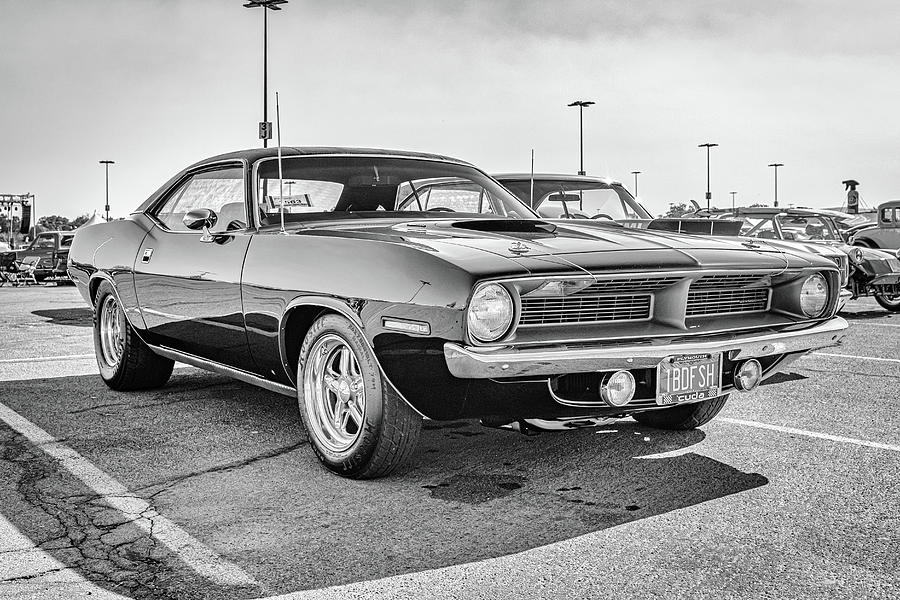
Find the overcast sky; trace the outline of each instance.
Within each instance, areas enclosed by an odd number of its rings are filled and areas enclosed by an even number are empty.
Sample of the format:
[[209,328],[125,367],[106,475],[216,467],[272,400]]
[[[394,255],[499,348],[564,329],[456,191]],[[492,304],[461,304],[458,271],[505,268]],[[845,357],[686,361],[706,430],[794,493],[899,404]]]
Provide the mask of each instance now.
[[[361,146],[429,151],[463,158],[490,172],[529,171],[532,147],[538,172],[578,171],[578,114],[565,104],[580,98],[598,102],[584,113],[585,165],[587,173],[615,177],[633,188],[632,170],[640,170],[639,194],[652,213],[664,212],[669,202],[704,201],[706,164],[702,142],[720,143],[712,152],[712,203],[727,206],[735,189],[739,204],[772,202],[773,176],[769,163],[779,162],[779,198],[784,204],[835,206],[846,198],[840,180],[854,177],[867,204],[900,197],[900,71],[900,5],[890,1],[550,0],[378,0],[291,0],[282,11],[269,13],[270,116],[274,121],[274,90],[281,92],[284,144]],[[126,215],[175,172],[194,161],[226,151],[256,146],[257,123],[261,118],[262,10],[246,10],[238,0],[0,0],[0,193],[35,193],[40,214],[74,215],[102,210],[104,187],[101,159],[111,159],[110,193],[113,216]]]

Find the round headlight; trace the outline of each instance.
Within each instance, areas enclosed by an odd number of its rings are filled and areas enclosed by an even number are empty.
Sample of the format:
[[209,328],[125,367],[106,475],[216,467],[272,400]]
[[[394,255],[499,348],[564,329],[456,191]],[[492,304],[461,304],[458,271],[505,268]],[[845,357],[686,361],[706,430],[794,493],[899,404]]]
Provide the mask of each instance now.
[[800,293],[800,303],[801,309],[806,316],[811,317],[817,317],[822,315],[828,303],[828,287],[827,282],[821,274],[817,273],[808,277],[803,284]]
[[862,249],[855,247],[848,251],[848,256],[853,262],[858,264],[862,262],[863,256]]
[[509,293],[502,285],[492,283],[480,287],[475,291],[469,306],[467,316],[467,323],[469,332],[472,337],[480,341],[487,342],[497,340],[507,332],[512,322],[513,314],[513,303]]

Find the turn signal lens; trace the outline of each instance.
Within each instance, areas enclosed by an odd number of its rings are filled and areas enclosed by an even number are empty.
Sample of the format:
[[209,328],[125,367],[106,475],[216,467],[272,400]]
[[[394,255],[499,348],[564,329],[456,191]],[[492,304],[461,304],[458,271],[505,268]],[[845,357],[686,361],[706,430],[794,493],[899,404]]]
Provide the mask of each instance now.
[[600,395],[602,400],[609,405],[615,407],[620,407],[625,405],[633,398],[636,386],[634,377],[629,371],[617,371],[605,377],[600,387]]
[[735,370],[734,377],[734,385],[737,390],[742,391],[750,391],[756,388],[762,380],[762,369],[760,363],[755,359],[750,359],[745,361]]
[[509,293],[504,286],[495,283],[491,283],[479,287],[474,293],[467,312],[467,324],[470,335],[479,341],[486,342],[497,340],[507,332],[512,322],[513,314],[513,303]]
[[806,316],[811,317],[818,317],[823,314],[828,303],[828,287],[827,282],[821,274],[817,273],[807,278],[803,284],[800,293],[800,303],[801,309]]

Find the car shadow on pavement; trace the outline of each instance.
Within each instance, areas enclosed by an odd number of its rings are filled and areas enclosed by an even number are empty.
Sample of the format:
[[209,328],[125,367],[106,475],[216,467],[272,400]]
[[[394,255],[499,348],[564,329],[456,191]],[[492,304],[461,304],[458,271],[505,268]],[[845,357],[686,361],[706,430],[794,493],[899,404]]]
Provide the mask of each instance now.
[[704,431],[661,432],[624,419],[604,428],[525,436],[514,432],[484,428],[474,421],[426,422],[417,456],[405,470],[385,479],[370,481],[343,480],[322,468],[308,449],[294,399],[273,394],[215,375],[184,368],[161,390],[128,394],[109,391],[96,376],[13,382],[17,394],[4,394],[2,401],[70,446],[223,557],[233,561],[263,584],[260,589],[216,586],[193,574],[175,555],[122,518],[35,447],[0,422],[0,512],[57,559],[104,587],[135,597],[249,597],[343,584],[504,556],[697,505],[766,485],[768,480],[690,450],[705,438]]
[[50,309],[44,309],[32,311],[33,315],[49,319],[48,323],[52,324],[73,326],[80,327],[91,327],[93,323],[93,311],[89,308],[80,308]]

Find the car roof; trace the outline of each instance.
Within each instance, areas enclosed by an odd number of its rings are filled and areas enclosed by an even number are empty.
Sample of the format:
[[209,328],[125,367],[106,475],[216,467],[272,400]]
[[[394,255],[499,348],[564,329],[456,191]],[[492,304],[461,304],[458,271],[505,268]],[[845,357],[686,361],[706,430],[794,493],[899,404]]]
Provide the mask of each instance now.
[[[426,153],[373,148],[339,147],[306,147],[282,146],[281,151],[282,157],[327,155],[348,156],[369,156],[373,155],[416,159],[435,160],[472,166],[469,163],[455,158],[442,155]],[[278,147],[239,150],[218,155],[197,162],[185,170],[189,170],[206,164],[234,160],[245,160],[251,163],[263,158],[278,157]]]
[[878,210],[880,210],[886,208],[893,208],[900,207],[900,200],[893,200],[882,203],[878,206]]
[[[533,176],[534,180],[555,181],[577,183],[601,183],[609,185],[623,185],[619,181],[609,178],[592,176],[552,173],[535,173]],[[490,175],[495,179],[499,181],[506,180],[528,180],[532,179],[532,173],[498,173]]]

